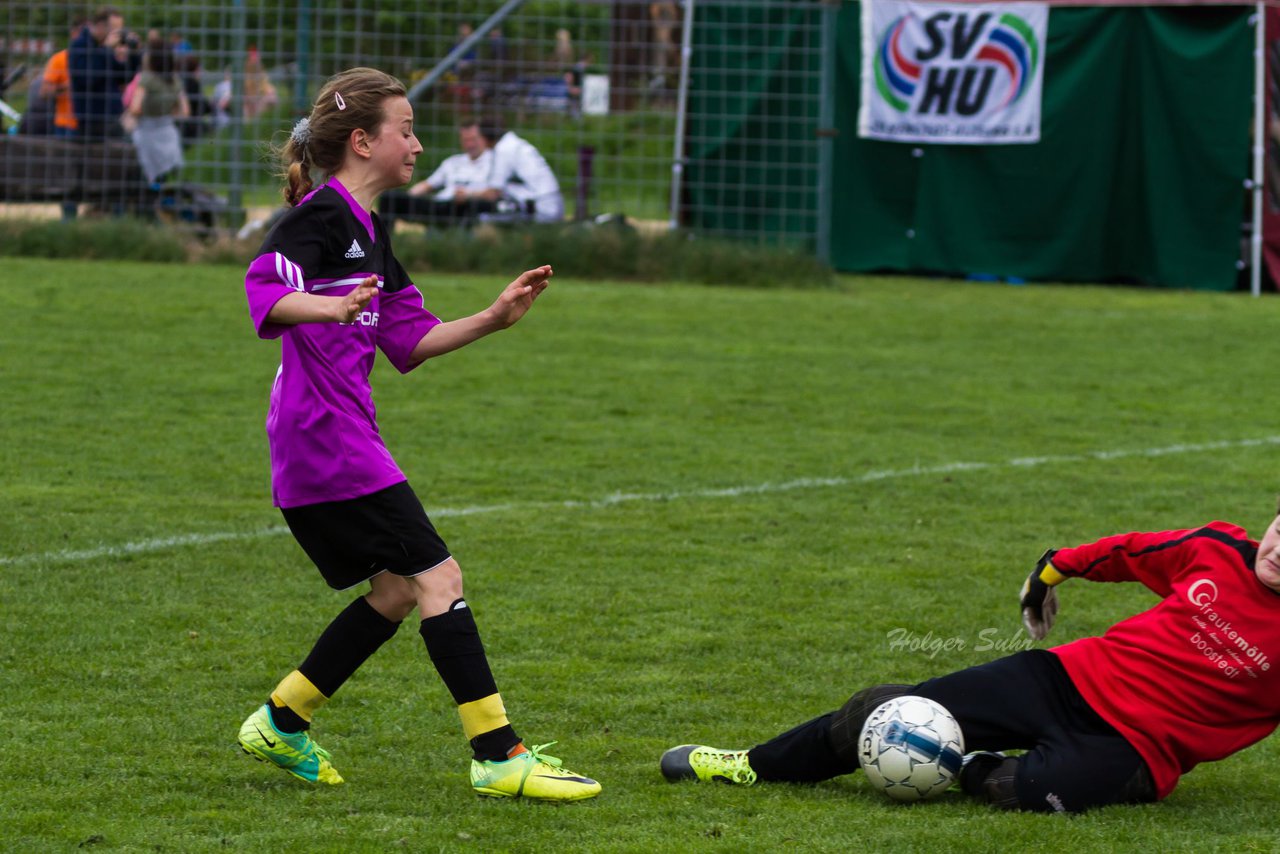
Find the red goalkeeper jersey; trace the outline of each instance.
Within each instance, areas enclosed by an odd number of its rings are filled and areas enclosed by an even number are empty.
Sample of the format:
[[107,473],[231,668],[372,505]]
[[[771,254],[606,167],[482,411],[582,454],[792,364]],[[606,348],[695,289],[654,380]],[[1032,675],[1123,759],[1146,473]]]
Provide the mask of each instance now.
[[1139,581],[1163,598],[1159,604],[1111,627],[1103,636],[1083,639],[1052,649],[1089,705],[1129,740],[1148,763],[1161,799],[1172,791],[1181,775],[1201,762],[1221,759],[1268,736],[1280,722],[1280,594],[1259,582],[1253,569],[1258,545],[1238,526],[1216,521],[1198,529],[1117,535],[1055,553],[1051,562],[1064,575],[1106,582]]

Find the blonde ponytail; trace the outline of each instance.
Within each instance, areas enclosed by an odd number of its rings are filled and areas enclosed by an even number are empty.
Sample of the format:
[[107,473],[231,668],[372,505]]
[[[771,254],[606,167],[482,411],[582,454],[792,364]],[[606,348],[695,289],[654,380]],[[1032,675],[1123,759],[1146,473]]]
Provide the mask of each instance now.
[[286,182],[282,192],[285,203],[291,207],[295,206],[312,190],[314,185],[311,175],[311,169],[304,159],[294,159],[286,165],[284,176]]

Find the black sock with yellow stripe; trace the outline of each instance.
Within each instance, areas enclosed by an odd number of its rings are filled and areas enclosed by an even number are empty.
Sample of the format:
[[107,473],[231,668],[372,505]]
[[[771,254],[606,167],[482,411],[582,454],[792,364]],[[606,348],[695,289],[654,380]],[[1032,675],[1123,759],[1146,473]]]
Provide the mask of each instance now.
[[419,627],[430,658],[457,704],[464,731],[472,746],[474,758],[478,760],[503,760],[521,741],[509,722],[485,653],[473,615],[463,599],[457,599],[445,613],[424,619]]
[[283,680],[272,693],[270,706],[274,725],[283,732],[297,732],[309,727],[313,715],[370,656],[394,635],[400,624],[384,617],[362,596],[356,599],[327,626],[303,663]]

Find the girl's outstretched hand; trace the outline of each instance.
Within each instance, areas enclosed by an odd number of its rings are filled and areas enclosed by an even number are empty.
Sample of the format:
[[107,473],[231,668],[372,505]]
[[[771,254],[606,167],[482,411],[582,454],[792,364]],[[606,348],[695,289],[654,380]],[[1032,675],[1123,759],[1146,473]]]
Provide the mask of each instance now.
[[376,275],[370,275],[363,280],[349,293],[340,300],[337,310],[337,322],[342,323],[352,323],[378,292],[378,280]]
[[431,328],[419,341],[411,353],[411,366],[433,357],[453,351],[489,334],[510,327],[523,317],[539,294],[545,289],[553,270],[548,264],[525,272],[505,287],[493,304],[479,313],[466,317],[441,323]]
[[531,307],[534,301],[547,286],[553,272],[549,264],[526,271],[505,287],[490,309],[500,327],[507,328],[519,321]]

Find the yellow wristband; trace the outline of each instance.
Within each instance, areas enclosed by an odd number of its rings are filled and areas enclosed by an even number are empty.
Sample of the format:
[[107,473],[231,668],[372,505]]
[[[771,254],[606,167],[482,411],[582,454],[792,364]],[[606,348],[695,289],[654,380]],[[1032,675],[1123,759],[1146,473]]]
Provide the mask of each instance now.
[[1054,586],[1064,581],[1067,577],[1056,569],[1051,562],[1046,562],[1039,575],[1040,580],[1049,586]]

